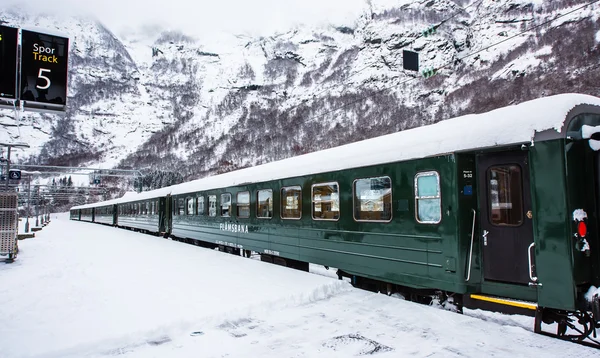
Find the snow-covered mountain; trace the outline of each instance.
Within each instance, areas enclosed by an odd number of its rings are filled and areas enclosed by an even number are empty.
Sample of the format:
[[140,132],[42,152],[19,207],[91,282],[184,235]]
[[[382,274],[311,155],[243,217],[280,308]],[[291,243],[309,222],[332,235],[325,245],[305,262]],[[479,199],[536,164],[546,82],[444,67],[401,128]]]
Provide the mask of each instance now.
[[[0,22],[12,26],[33,26],[58,30],[71,36],[68,110],[66,116],[21,112],[16,119],[13,111],[0,110],[1,139],[28,142],[33,148],[19,159],[58,165],[116,166],[180,171],[187,179],[275,160],[438,121],[465,113],[480,112],[546,95],[573,91],[600,96],[600,2],[586,7],[590,0],[416,0],[368,0],[367,11],[350,26],[334,24],[319,28],[304,27],[262,38],[224,36],[208,44],[181,33],[152,28],[116,35],[92,18],[60,18],[25,14],[16,10],[0,10]],[[431,79],[403,68],[403,50],[419,51],[421,69],[440,69]],[[435,33],[424,37],[422,31],[434,25]]]

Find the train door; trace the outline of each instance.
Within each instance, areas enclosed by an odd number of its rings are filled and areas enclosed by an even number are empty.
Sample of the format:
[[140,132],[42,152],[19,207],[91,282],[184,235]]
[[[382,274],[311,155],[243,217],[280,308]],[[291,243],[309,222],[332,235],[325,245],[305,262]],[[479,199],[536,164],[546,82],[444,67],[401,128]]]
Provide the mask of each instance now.
[[160,198],[160,210],[161,210],[160,214],[162,221],[160,225],[162,229],[164,226],[164,232],[170,234],[172,230],[173,204],[172,202],[173,198],[169,195],[167,195],[166,198]]
[[487,154],[478,156],[478,188],[479,206],[481,211],[480,222],[482,241],[484,279],[509,283],[526,284],[530,283],[530,269],[529,254],[530,246],[534,242],[533,234],[529,170],[526,150]]

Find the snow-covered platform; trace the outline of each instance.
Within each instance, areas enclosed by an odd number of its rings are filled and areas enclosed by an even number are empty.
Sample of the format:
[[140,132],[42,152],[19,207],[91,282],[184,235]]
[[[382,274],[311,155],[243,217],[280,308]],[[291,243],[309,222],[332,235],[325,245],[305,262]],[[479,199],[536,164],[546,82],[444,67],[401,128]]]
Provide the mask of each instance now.
[[20,241],[19,258],[12,264],[0,264],[0,357],[11,357],[230,357],[350,357],[364,355],[383,357],[480,357],[484,356],[515,357],[597,357],[597,350],[533,334],[533,319],[472,311],[462,315],[352,288],[349,284],[331,277],[303,272],[164,239],[100,225],[68,221],[68,215],[52,215],[52,222],[32,239]]

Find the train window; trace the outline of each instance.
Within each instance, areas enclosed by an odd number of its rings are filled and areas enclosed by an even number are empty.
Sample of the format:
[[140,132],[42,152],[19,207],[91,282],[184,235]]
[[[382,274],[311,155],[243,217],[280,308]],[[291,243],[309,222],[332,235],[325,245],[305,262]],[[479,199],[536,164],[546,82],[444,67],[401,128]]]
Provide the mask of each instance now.
[[302,188],[299,186],[291,186],[289,187],[283,187],[281,190],[281,217],[284,219],[300,219],[302,212]]
[[330,183],[324,183],[314,184],[312,187],[312,215],[314,220],[339,220],[340,216],[339,199],[339,185],[335,182]]
[[174,216],[178,215],[177,200],[177,198],[173,198],[172,209],[173,214]]
[[214,217],[216,216],[216,209],[217,199],[216,195],[209,195],[208,198],[209,210],[208,208],[209,216]]
[[194,198],[190,197],[186,198],[187,215],[195,215],[194,209],[195,211],[195,205]]
[[523,222],[522,175],[520,166],[513,164],[512,165],[494,166],[489,168],[487,173],[488,185],[489,219],[491,224],[501,226],[520,226]]
[[150,213],[150,202],[146,202],[145,205],[145,210],[144,214],[147,215],[151,214]]
[[223,217],[230,217],[231,215],[231,194],[229,193],[223,193],[225,194],[221,194],[221,204],[220,208],[221,210],[221,214],[219,214]]
[[237,195],[237,214],[238,218],[249,218],[250,216],[250,194],[249,190],[244,192],[238,192]]
[[184,198],[178,198],[178,215],[185,215],[185,211],[186,205],[185,207],[185,202]]
[[196,214],[199,215],[205,215],[206,213],[206,207],[204,204],[204,195],[201,195],[196,198]]
[[205,215],[205,200],[204,196],[198,196],[197,199],[197,215]]
[[417,173],[415,177],[415,193],[416,219],[418,223],[433,224],[438,224],[441,220],[441,202],[440,177],[438,173],[434,171],[425,172]]
[[389,222],[392,218],[392,196],[391,179],[388,177],[378,177],[372,178],[358,179],[354,181],[353,190],[354,195],[353,198],[353,216],[356,221],[366,221]]
[[273,215],[273,193],[271,189],[267,189],[263,190],[259,190],[257,193],[257,218],[270,219]]
[[150,213],[151,215],[155,215],[155,203],[153,200],[151,204],[151,209]]

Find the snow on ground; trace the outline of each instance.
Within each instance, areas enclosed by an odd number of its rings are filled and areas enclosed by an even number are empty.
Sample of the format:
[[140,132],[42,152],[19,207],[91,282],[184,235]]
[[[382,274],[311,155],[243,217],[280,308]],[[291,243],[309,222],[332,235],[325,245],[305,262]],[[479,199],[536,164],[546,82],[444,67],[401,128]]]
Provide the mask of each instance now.
[[318,275],[306,273],[151,236],[94,224],[69,221],[67,214],[53,215],[51,223],[31,239],[20,241],[19,258],[12,264],[0,264],[0,355],[5,358],[20,357],[211,357],[346,357],[371,354],[383,357],[458,357],[504,356],[521,357],[596,357],[597,350],[532,334],[532,319],[473,311],[462,315],[352,288],[347,282],[324,276],[332,273],[320,267]]

